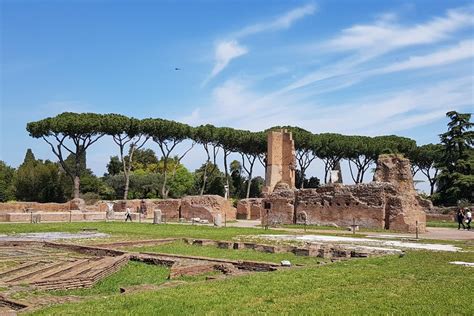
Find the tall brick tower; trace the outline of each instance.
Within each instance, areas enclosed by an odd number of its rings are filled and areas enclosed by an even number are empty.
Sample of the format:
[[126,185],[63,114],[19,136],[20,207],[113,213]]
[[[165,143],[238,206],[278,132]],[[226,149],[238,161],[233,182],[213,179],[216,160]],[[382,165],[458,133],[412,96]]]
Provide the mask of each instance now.
[[285,130],[278,131],[270,131],[267,136],[267,163],[265,181],[265,186],[262,193],[272,193],[277,183],[282,182],[287,184],[291,189],[295,188],[295,169],[296,165],[295,160],[295,151],[294,142],[292,137],[292,133]]

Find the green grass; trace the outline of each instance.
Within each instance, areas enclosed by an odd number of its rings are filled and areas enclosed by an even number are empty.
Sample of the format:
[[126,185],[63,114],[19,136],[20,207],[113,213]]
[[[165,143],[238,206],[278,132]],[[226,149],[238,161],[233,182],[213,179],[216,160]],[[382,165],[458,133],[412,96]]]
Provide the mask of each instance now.
[[128,250],[142,252],[151,252],[188,255],[193,256],[198,256],[236,260],[264,261],[269,262],[279,263],[283,260],[288,260],[294,264],[315,264],[319,261],[324,261],[320,258],[297,256],[292,253],[266,253],[257,251],[250,249],[232,250],[234,249],[222,249],[215,246],[204,246],[190,245],[182,241],[177,241],[172,243],[155,246],[133,247],[126,249]]
[[139,262],[131,261],[118,272],[100,281],[91,288],[85,289],[80,289],[65,291],[49,291],[50,294],[62,296],[65,295],[75,295],[82,296],[99,295],[119,293],[120,287],[124,287],[136,285],[147,284],[159,285],[166,282],[170,270],[166,267],[157,265],[151,265]]
[[219,281],[194,283],[179,287],[127,295],[116,295],[108,298],[55,306],[37,312],[36,315],[180,315],[277,314],[305,315],[324,314],[348,314],[365,315],[408,314],[467,315],[472,313],[469,298],[474,290],[472,268],[452,265],[447,262],[456,260],[474,262],[474,253],[453,253],[410,251],[404,257],[390,256],[345,261],[316,267],[310,267],[274,272],[258,273]]
[[[186,237],[228,240],[239,235],[246,235],[267,234],[270,232],[255,228],[223,227],[219,228],[208,226],[169,224],[165,224],[155,225],[148,223],[101,222],[85,223],[78,222],[76,223],[50,223],[32,224],[28,223],[14,224],[0,224],[0,234],[9,234],[31,232],[55,232],[59,231],[66,232],[79,232],[85,228],[91,228],[96,229],[101,232],[110,234],[123,240],[181,237]],[[280,234],[283,232],[275,231],[271,231],[272,234]],[[105,242],[103,237],[96,242]]]
[[427,221],[426,226],[429,227],[440,227],[453,228],[457,228],[458,226],[457,222],[453,221]]

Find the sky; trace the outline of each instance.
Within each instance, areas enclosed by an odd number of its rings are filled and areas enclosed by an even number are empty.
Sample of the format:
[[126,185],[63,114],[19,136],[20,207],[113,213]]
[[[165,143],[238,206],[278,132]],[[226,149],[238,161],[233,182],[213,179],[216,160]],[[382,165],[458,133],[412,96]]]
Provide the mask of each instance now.
[[[316,133],[325,132],[364,135],[394,134],[415,139],[419,145],[438,142],[438,135],[446,130],[446,111],[474,112],[474,6],[471,1],[442,0],[408,1],[348,0],[296,1],[128,1],[90,0],[50,1],[0,0],[0,102],[0,159],[15,167],[21,164],[27,148],[31,148],[38,159],[55,159],[45,142],[30,137],[25,129],[27,123],[67,111],[78,112],[118,113],[138,118],[157,117],[176,120],[193,125],[210,124],[258,131],[277,125],[296,125]],[[104,174],[110,156],[118,152],[111,139],[104,139],[90,147],[87,165],[98,175]],[[182,162],[193,171],[205,160],[203,149],[195,148]],[[308,173],[320,176],[322,165],[316,162]],[[157,151],[157,145],[150,142],[146,146]]]

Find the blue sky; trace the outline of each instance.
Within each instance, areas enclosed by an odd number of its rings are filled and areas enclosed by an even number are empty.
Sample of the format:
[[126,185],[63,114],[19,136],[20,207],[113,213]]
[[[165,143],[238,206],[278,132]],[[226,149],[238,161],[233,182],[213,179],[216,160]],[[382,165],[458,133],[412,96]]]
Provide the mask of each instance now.
[[[183,121],[193,125],[206,123],[260,131],[274,125],[297,125],[315,132],[334,132],[365,135],[396,134],[411,137],[421,144],[438,141],[437,135],[447,129],[444,113],[450,110],[474,112],[474,7],[470,1],[334,1],[34,1],[1,1],[1,118],[0,159],[15,167],[20,164],[27,148],[32,148],[38,158],[54,158],[44,142],[29,137],[25,129],[26,123],[66,111],[111,113],[121,113],[139,118],[159,117]],[[109,156],[117,151],[108,139],[92,147],[88,155],[89,166],[99,175],[103,173]],[[192,170],[204,160],[200,150],[196,148],[184,162]]]

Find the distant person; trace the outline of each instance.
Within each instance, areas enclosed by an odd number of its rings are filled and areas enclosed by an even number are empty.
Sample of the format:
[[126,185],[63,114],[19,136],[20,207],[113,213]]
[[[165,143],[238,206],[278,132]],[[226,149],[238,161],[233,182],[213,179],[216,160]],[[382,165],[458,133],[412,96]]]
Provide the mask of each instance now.
[[460,228],[462,224],[463,229],[467,229],[466,228],[464,224],[464,212],[462,208],[459,208],[457,211],[456,215],[456,219],[458,223],[458,231]]
[[147,213],[147,208],[146,203],[144,199],[142,199],[140,203],[140,213],[146,217]]
[[472,213],[469,208],[466,208],[466,221],[467,229],[470,230],[471,228],[470,223],[471,225],[472,219]]
[[130,210],[130,208],[126,208],[125,217],[125,222],[127,222],[127,220],[131,220],[129,221],[132,222],[132,218]]

